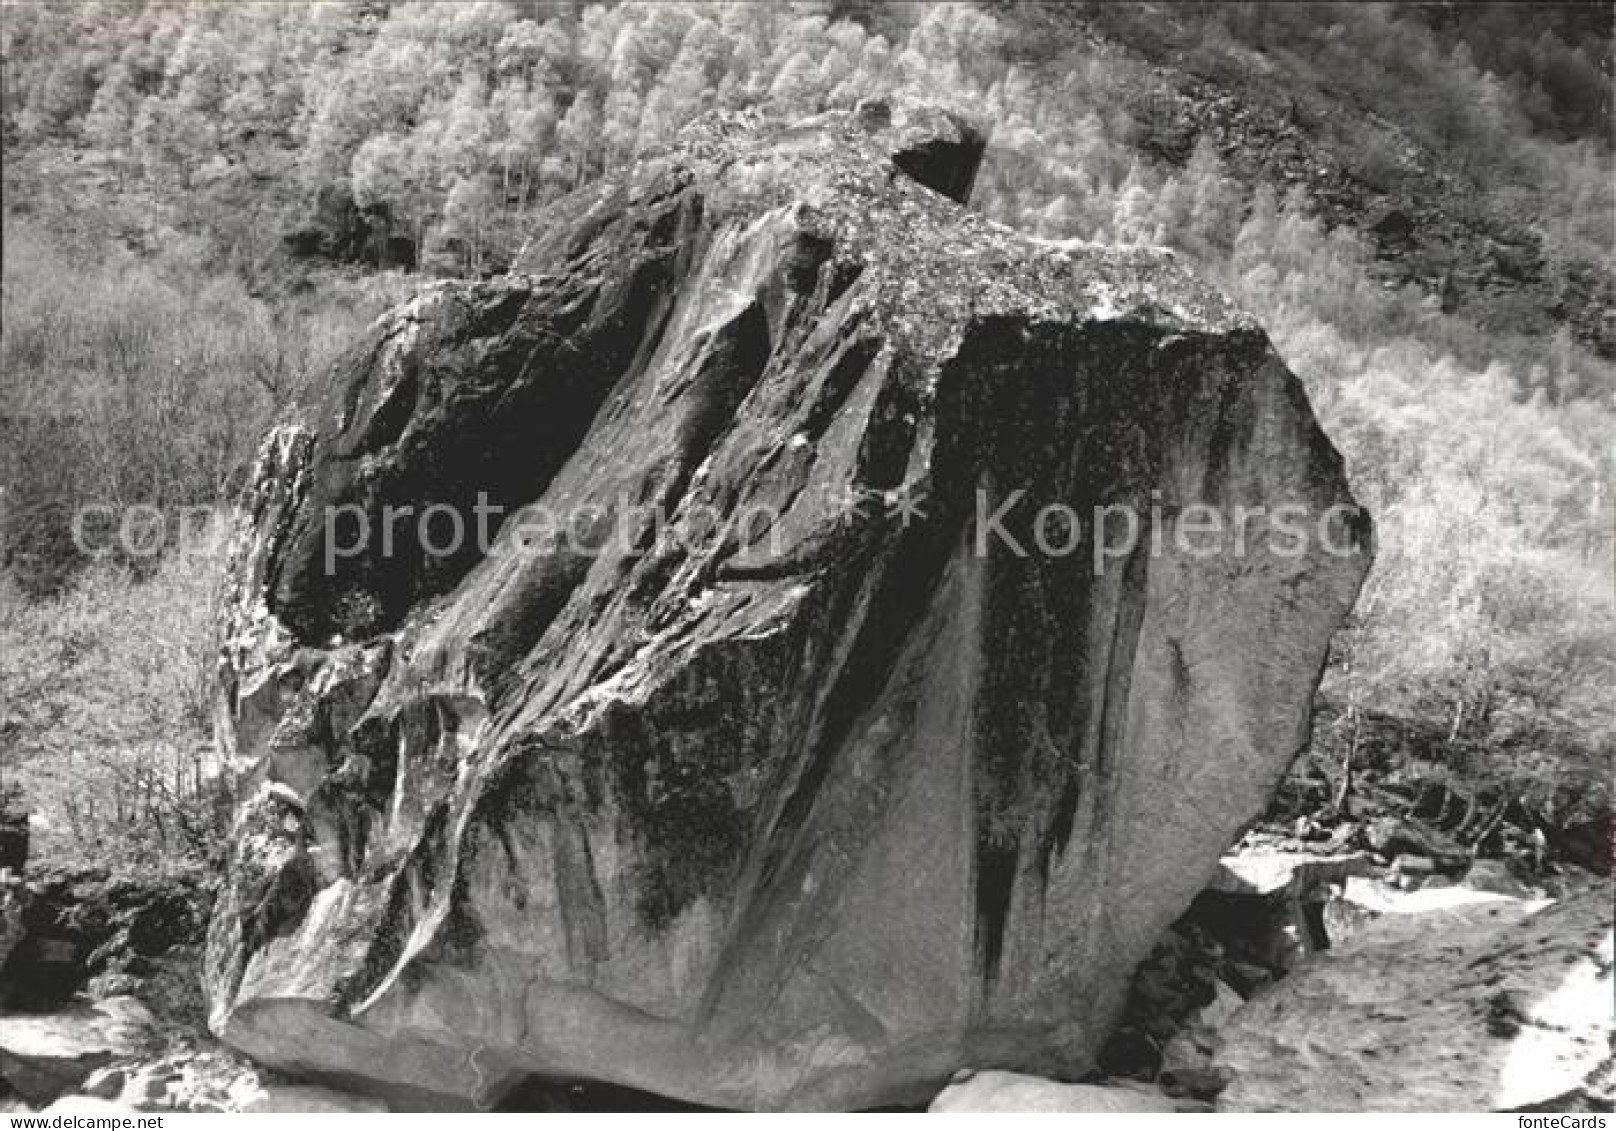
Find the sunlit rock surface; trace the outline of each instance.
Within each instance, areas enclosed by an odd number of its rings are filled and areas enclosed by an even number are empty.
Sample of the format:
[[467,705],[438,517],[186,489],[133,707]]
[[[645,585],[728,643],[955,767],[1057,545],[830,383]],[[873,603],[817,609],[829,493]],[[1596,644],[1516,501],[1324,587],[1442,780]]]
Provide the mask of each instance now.
[[1217,1103],[1222,1111],[1418,1111],[1579,1110],[1591,1103],[1608,1111],[1612,1088],[1612,912],[1610,888],[1597,887],[1552,907],[1501,897],[1450,909],[1386,915],[1337,948],[1321,954],[1251,1001],[1219,1027],[1214,1064],[1231,1081]]
[[[1338,458],[1261,330],[1162,252],[1035,242],[962,208],[982,142],[949,115],[866,106],[787,128],[722,114],[691,127],[667,153],[561,203],[507,278],[432,286],[381,321],[335,370],[312,430],[281,430],[266,443],[233,562],[224,628],[220,739],[256,767],[209,940],[207,978],[215,1030],[261,1061],[386,1095],[394,1107],[487,1105],[532,1077],[589,1078],[715,1106],[812,1109],[926,1101],[963,1065],[1073,1076],[1088,1067],[1122,1004],[1130,971],[1216,869],[1219,855],[1301,746],[1324,652],[1368,565],[1368,521],[1349,509],[1299,543],[1267,517],[1247,522],[1242,546],[1179,538],[1195,504],[1325,516],[1350,501]],[[468,531],[458,550],[430,553],[398,508],[454,507]],[[1119,519],[1095,554],[1094,508],[1138,515],[1131,545]],[[476,503],[504,517],[488,553],[474,539]],[[429,534],[441,551],[453,529],[440,510]]]
[[1067,1084],[1001,1071],[990,1071],[971,1074],[952,1083],[940,1093],[928,1108],[931,1113],[1100,1113],[1177,1112],[1181,1106],[1152,1086],[1127,1083],[1100,1085]]
[[13,1013],[0,1016],[0,1078],[29,1103],[43,1105],[70,1091],[97,1069],[114,1060],[136,1054],[157,1041],[157,1026],[149,1011],[132,997],[114,997],[90,1004],[78,1004],[54,1014]]

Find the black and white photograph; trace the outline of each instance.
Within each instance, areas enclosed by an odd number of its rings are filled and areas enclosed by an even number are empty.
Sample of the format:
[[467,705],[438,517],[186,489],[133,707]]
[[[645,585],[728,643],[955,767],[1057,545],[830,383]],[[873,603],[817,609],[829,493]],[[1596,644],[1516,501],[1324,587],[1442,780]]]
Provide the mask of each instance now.
[[1612,852],[1616,701],[1616,2],[1257,0],[0,0],[0,1122],[12,1129],[152,1131],[241,1113],[333,1120],[416,1114],[1073,1114],[1109,1125],[1171,1114],[1449,1114],[1518,1129],[1607,1129],[1616,1099]]

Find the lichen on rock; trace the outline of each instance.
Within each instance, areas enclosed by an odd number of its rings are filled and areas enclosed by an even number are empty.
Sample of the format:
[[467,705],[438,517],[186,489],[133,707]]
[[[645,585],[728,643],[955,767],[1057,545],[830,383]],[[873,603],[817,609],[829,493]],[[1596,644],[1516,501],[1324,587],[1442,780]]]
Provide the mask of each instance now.
[[[222,738],[262,782],[214,919],[207,975],[217,1033],[264,1062],[427,1105],[489,1104],[530,1077],[594,1079],[724,1108],[815,1108],[923,1101],[965,1064],[1072,1077],[1088,1068],[1122,1004],[1130,971],[1203,884],[1303,742],[1324,652],[1369,563],[1369,533],[1299,386],[1255,324],[1164,252],[1033,241],[962,207],[982,146],[971,127],[937,110],[867,106],[789,125],[725,113],[699,120],[658,156],[561,202],[505,278],[436,284],[377,324],[335,369],[309,436],[271,441],[233,563],[223,651]],[[1341,545],[1277,549],[1271,538],[1200,554],[1167,537],[1192,507],[1348,514]],[[1059,554],[1037,551],[1047,508],[1138,515],[1138,542],[1113,558],[1085,525]],[[389,514],[440,506],[469,524],[481,504],[492,534],[438,553],[413,534],[383,541]],[[559,515],[569,537],[536,537]]]

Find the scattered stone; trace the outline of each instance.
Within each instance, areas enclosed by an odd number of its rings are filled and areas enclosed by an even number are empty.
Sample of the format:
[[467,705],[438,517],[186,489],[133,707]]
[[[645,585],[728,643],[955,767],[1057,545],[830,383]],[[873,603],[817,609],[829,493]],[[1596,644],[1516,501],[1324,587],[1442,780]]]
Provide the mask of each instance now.
[[85,995],[92,1000],[99,1000],[111,997],[135,995],[143,988],[143,980],[137,976],[119,971],[109,971],[93,976],[85,985]]
[[1465,868],[1471,860],[1470,853],[1454,839],[1422,822],[1409,818],[1382,815],[1365,823],[1364,829],[1365,839],[1373,849],[1387,859],[1402,857],[1425,857],[1433,861],[1433,869]]
[[28,1012],[46,1012],[67,1002],[93,982],[96,997],[124,997],[139,986],[139,972],[178,942],[199,942],[208,902],[200,876],[172,876],[140,881],[111,878],[103,871],[46,869],[29,876],[23,891],[22,934],[6,967],[6,978],[0,982],[0,1005]]
[[[1191,914],[1232,948],[1232,953],[1249,965],[1261,966],[1271,975],[1281,974],[1329,943],[1322,910],[1334,892],[1350,878],[1367,875],[1375,869],[1367,853],[1323,854],[1260,850],[1241,850],[1223,857],[1207,891],[1197,898]],[[1246,971],[1231,971],[1231,981],[1248,995],[1260,984]]]
[[1391,864],[1392,872],[1399,875],[1424,877],[1435,873],[1438,867],[1437,862],[1429,857],[1404,854],[1396,857]]
[[1374,868],[1367,854],[1316,855],[1298,852],[1250,852],[1225,855],[1220,860],[1218,869],[1208,886],[1208,890],[1237,895],[1278,896],[1305,899],[1325,883],[1344,883],[1349,876],[1369,875]]
[[1228,1076],[1213,1067],[1213,1058],[1217,1042],[1217,1030],[1206,1025],[1197,1024],[1185,1027],[1171,1038],[1162,1049],[1160,1070],[1156,1079],[1157,1084],[1172,1096],[1191,1095],[1201,1098],[1214,1098],[1227,1083]]
[[0,1075],[30,1103],[45,1104],[81,1084],[92,1072],[119,1058],[134,1056],[151,1046],[157,1036],[154,1021],[146,1008],[133,998],[113,998],[90,1005],[76,1006],[61,1012],[47,1015],[11,1014],[0,1016]]
[[139,1070],[129,1079],[122,1093],[122,1101],[128,1105],[142,1109],[153,1108],[165,1108],[170,1106],[170,1084],[176,1075],[163,1065]]
[[1194,1020],[1195,1024],[1215,1029],[1222,1027],[1245,1003],[1245,999],[1238,993],[1220,980],[1215,986],[1215,996],[1213,1001],[1198,1012]]
[[80,1115],[87,1116],[110,1115],[124,1115],[132,1113],[132,1109],[118,1102],[87,1095],[73,1094],[61,1097],[41,1110],[40,1115]]
[[1230,1022],[1245,1004],[1244,998],[1220,980],[1215,987],[1216,996],[1212,1002],[1200,1010],[1168,1040],[1162,1051],[1157,1084],[1170,1095],[1177,1097],[1187,1096],[1205,1100],[1213,1099],[1227,1083],[1227,1074],[1215,1069],[1212,1061],[1219,1030]]
[[377,1099],[313,1085],[267,1084],[239,1110],[251,1113],[383,1113],[389,1111],[388,1105]]
[[[1417,915],[1478,905],[1520,903],[1519,899],[1494,892],[1474,889],[1464,885],[1426,888],[1410,891],[1402,891],[1375,877],[1352,877],[1339,889],[1338,898],[1362,911],[1377,915]],[[1537,906],[1546,906],[1546,901],[1537,901]]]
[[381,268],[397,267],[414,268],[417,262],[417,244],[394,220],[385,202],[361,209],[344,189],[328,186],[320,190],[310,214],[303,223],[285,232],[281,238],[283,249],[294,259],[322,258],[341,263],[360,263]]
[[968,1071],[958,1075],[933,1101],[927,1110],[932,1113],[1090,1113],[1176,1112],[1182,1109],[1177,1102],[1156,1088],[1129,1084],[1067,1084],[1032,1076],[1002,1071]]
[[1219,1014],[1240,999],[1223,981],[1226,961],[1225,948],[1196,922],[1182,920],[1167,931],[1144,963],[1137,968],[1123,1018],[1100,1054],[1098,1069],[1113,1079],[1154,1080],[1160,1070],[1163,1045],[1184,1028],[1196,1026],[1208,1014]]
[[1274,981],[1274,973],[1265,966],[1239,961],[1231,961],[1227,967],[1231,980],[1231,985],[1239,994],[1248,999]]
[[[1578,865],[1603,876],[1611,876],[1613,847],[1616,843],[1616,830],[1612,827],[1616,818],[1616,805],[1611,804],[1607,795],[1607,804],[1601,808],[1596,807],[1593,816],[1581,821],[1569,821],[1551,831],[1549,838],[1561,853]],[[1616,347],[1607,356],[1616,357]],[[1612,342],[1616,344],[1616,333],[1612,333]],[[1616,318],[1611,318],[1612,325],[1616,325]]]
[[123,1093],[126,1082],[126,1072],[121,1068],[98,1068],[86,1078],[82,1086],[82,1092],[91,1097],[110,1100],[120,1097]]
[[23,915],[25,890],[20,877],[14,872],[0,871],[0,968],[4,968],[9,957],[24,935],[24,920]]
[[28,814],[0,805],[0,873],[7,871],[19,876],[26,870],[31,838]]
[[1388,246],[1403,247],[1412,242],[1415,226],[1414,220],[1401,208],[1389,206],[1369,216],[1368,230],[1384,248]]
[[1478,858],[1463,877],[1463,886],[1474,891],[1496,894],[1514,898],[1531,899],[1537,894],[1532,887],[1517,877],[1506,861]]
[[[1466,885],[1446,885],[1427,882],[1414,886],[1405,885],[1409,877],[1390,875],[1386,877],[1352,877],[1341,887],[1332,890],[1331,898],[1324,908],[1322,919],[1332,946],[1338,946],[1355,938],[1383,916],[1411,916],[1467,907],[1520,902],[1514,897],[1473,889]],[[1534,906],[1547,906],[1547,900],[1539,900]]]

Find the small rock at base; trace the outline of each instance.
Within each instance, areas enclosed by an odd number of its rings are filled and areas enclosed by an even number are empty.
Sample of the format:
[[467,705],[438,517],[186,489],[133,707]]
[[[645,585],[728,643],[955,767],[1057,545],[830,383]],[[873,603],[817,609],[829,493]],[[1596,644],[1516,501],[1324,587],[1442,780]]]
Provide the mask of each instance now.
[[121,1068],[101,1068],[91,1073],[82,1086],[84,1095],[100,1099],[113,1100],[118,1098],[124,1090],[127,1075]]
[[1481,859],[1475,861],[1465,875],[1462,882],[1464,887],[1477,891],[1528,899],[1534,894],[1531,888],[1515,876],[1504,860]]
[[0,1074],[23,1099],[40,1106],[76,1089],[97,1069],[138,1052],[155,1037],[156,1025],[149,1012],[136,999],[113,998],[89,1005],[76,1004],[52,1014],[8,1014],[0,1018]]
[[139,1107],[168,1107],[170,1074],[147,1069],[129,1078],[122,1091],[122,1102],[128,1105]]
[[58,1114],[76,1114],[91,1115],[111,1113],[126,1113],[133,1110],[121,1103],[93,1096],[76,1094],[61,1097],[40,1112],[41,1115]]
[[240,1110],[251,1113],[386,1113],[389,1109],[385,1103],[371,1097],[342,1092],[316,1085],[287,1085],[269,1084]]
[[1155,1088],[1142,1086],[1066,1084],[1037,1077],[1002,1071],[980,1071],[966,1076],[962,1074],[936,1097],[928,1108],[929,1113],[1090,1113],[1175,1112],[1179,1109],[1173,1100]]
[[1214,984],[1214,999],[1200,1010],[1197,1020],[1199,1024],[1215,1030],[1234,1015],[1245,1003],[1242,996],[1222,981],[1218,979]]

